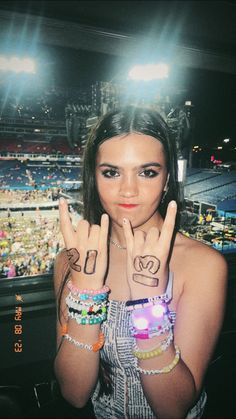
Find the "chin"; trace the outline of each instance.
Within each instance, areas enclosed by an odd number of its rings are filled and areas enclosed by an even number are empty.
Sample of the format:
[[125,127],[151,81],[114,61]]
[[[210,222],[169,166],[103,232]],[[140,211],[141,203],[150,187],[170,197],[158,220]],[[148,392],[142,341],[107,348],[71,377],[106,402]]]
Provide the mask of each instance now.
[[140,228],[145,224],[149,221],[147,220],[138,220],[134,218],[133,220],[130,216],[130,218],[127,217],[129,220],[131,224],[132,229],[136,229]]
[[133,229],[137,229],[145,225],[149,224],[149,222],[153,223],[152,219],[155,218],[157,213],[155,208],[155,211],[148,216],[147,215],[143,217],[139,215],[138,217],[134,215],[130,214],[112,214],[110,211],[110,214],[109,214],[112,221],[114,223],[120,227],[123,228],[123,217],[127,218],[130,222]]

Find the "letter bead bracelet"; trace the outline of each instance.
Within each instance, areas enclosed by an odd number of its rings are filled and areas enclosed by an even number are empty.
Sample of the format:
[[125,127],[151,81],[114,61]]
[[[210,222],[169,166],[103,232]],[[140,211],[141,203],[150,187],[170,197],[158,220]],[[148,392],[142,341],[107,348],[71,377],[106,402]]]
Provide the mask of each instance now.
[[100,332],[98,341],[93,344],[88,344],[80,342],[71,337],[70,335],[66,334],[63,335],[63,338],[67,340],[71,343],[75,345],[76,347],[84,349],[95,352],[99,351],[103,346],[105,341],[104,333]]

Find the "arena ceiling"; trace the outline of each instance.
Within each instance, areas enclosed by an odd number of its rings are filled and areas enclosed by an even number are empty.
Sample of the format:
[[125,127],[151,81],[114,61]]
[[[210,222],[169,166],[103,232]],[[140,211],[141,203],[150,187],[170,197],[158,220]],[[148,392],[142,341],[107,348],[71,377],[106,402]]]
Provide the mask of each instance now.
[[76,50],[83,50],[125,57],[137,57],[143,48],[152,56],[158,56],[159,50],[171,55],[174,63],[188,67],[224,72],[236,75],[236,5],[234,1],[0,1],[0,33],[1,45],[11,42],[20,43],[23,39],[29,43],[34,39],[39,44],[68,48]]

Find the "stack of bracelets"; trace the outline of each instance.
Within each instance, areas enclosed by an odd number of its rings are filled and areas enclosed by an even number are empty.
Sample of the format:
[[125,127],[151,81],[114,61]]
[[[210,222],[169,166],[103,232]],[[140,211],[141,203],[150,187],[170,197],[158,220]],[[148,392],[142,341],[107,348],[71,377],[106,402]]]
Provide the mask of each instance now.
[[164,293],[163,295],[135,300],[126,301],[126,310],[130,311],[130,331],[131,335],[137,339],[150,339],[168,332],[164,339],[156,346],[147,350],[143,350],[138,347],[136,341],[135,342],[133,348],[133,354],[135,357],[135,361],[136,369],[140,372],[147,375],[166,373],[170,372],[177,364],[180,358],[180,353],[179,349],[175,344],[175,356],[173,361],[168,365],[161,369],[153,370],[144,370],[138,366],[138,360],[150,359],[159,356],[165,352],[173,341],[173,326],[170,313],[168,306],[169,297]]
[[[108,295],[110,290],[108,286],[104,286],[98,290],[89,289],[81,290],[76,288],[70,280],[67,284],[70,291],[66,298],[66,302],[68,309],[68,317],[74,319],[78,324],[83,325],[90,325],[101,324],[107,317]],[[104,335],[100,332],[99,338],[98,342],[91,345],[77,341],[67,334],[67,329],[64,325],[62,328],[62,334],[63,338],[74,344],[77,347],[86,349],[91,351],[96,352],[103,346],[104,342]]]

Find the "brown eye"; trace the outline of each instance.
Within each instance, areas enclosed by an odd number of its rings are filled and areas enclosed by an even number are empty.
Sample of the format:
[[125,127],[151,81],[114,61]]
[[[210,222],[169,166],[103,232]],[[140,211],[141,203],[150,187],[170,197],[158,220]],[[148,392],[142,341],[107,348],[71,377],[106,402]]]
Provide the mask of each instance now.
[[119,175],[119,173],[114,169],[107,169],[102,171],[102,175],[107,178],[111,178],[118,177]]
[[143,170],[140,174],[140,176],[148,178],[153,178],[159,175],[160,174],[156,171],[152,169],[147,169]]

